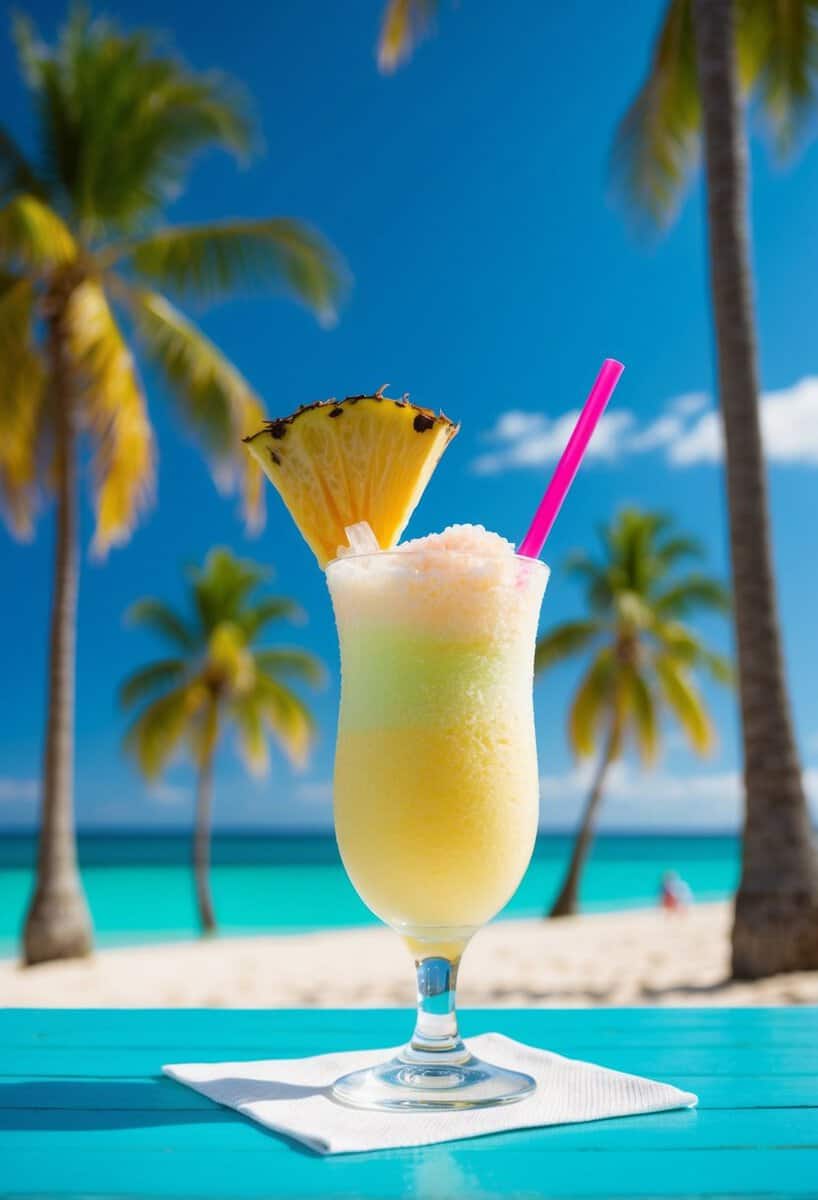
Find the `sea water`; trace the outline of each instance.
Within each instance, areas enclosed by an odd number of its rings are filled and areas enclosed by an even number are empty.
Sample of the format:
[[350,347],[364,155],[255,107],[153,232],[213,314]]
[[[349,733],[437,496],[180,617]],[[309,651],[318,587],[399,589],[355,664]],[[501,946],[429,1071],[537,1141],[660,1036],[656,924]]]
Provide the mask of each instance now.
[[[221,929],[224,934],[283,933],[368,924],[376,921],[354,891],[341,864],[333,835],[272,835],[258,831],[214,834],[212,875],[214,898]],[[81,867],[100,946],[192,937],[197,931],[191,867],[191,839],[187,833],[84,833],[79,838]],[[720,899],[734,890],[738,879],[739,841],[735,836],[626,835],[598,836],[585,873],[582,890],[582,905],[588,912],[655,904],[663,871],[676,869],[689,883],[697,900]],[[14,954],[33,879],[36,840],[29,834],[0,833],[0,954]],[[501,916],[529,917],[541,915],[554,895],[573,843],[569,835],[541,834],[522,883]]]

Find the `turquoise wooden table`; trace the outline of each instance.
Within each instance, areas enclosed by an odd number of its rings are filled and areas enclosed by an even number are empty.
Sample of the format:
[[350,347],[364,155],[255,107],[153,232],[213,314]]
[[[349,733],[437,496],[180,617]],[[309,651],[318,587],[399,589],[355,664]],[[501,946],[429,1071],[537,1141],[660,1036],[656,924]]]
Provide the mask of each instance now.
[[818,1197],[818,1009],[769,1010],[466,1011],[462,1017],[465,1034],[496,1029],[524,1041],[671,1082],[700,1095],[699,1110],[508,1134],[426,1148],[321,1159],[158,1074],[162,1062],[279,1057],[399,1043],[411,1021],[402,1011],[27,1011],[0,1011],[0,1193],[1,1197],[191,1197],[356,1197],[485,1200],[489,1197]]

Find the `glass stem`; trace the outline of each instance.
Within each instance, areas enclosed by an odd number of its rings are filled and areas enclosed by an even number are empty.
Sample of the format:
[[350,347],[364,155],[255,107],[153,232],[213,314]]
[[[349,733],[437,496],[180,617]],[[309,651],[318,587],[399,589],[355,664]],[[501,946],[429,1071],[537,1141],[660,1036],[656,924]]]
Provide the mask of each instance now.
[[404,1057],[413,1062],[445,1059],[451,1062],[464,1061],[469,1056],[459,1034],[456,1010],[456,983],[459,960],[433,956],[415,959],[417,979],[417,1016],[415,1029],[411,1041],[404,1051]]

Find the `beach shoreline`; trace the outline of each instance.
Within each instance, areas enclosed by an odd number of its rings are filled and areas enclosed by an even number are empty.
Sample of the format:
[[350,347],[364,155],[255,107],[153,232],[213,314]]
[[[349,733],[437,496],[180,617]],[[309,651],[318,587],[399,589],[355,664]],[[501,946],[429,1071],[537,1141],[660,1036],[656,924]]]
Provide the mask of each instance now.
[[[551,920],[511,919],[495,922],[476,936],[463,961],[458,992],[463,1007],[609,1007],[639,1005],[732,1006],[818,1004],[818,970],[748,982],[728,981],[731,904],[699,903],[681,916],[646,907]],[[165,941],[99,950],[91,958],[22,968],[15,959],[0,960],[0,1005],[7,1007],[145,1007],[306,1008],[413,1006],[414,994],[411,961],[399,938],[381,925],[285,935],[235,936],[187,941]]]

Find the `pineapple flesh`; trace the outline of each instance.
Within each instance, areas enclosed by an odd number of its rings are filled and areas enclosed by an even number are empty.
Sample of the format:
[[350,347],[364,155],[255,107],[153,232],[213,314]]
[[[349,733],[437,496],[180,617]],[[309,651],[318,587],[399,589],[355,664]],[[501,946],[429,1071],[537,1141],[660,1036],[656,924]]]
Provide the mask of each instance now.
[[279,492],[298,527],[323,569],[346,543],[345,527],[365,520],[370,525],[382,550],[396,545],[445,448],[460,427],[443,415],[385,395],[382,389],[377,393],[320,402],[302,407],[288,417],[269,422],[261,431],[245,440],[249,450]]

